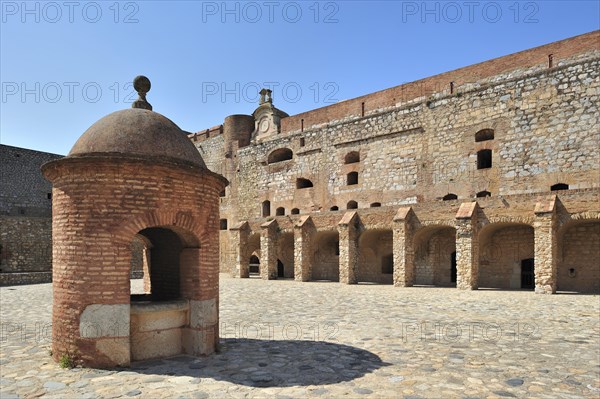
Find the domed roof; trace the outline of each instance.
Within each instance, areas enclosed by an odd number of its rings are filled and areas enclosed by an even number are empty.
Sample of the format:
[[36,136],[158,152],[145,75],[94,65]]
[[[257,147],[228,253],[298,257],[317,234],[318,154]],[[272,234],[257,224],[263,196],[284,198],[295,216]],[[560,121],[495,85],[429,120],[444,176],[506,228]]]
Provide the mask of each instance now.
[[162,115],[147,109],[137,108],[131,108],[112,113],[100,119],[84,132],[67,155],[72,156],[109,154],[136,155],[146,157],[170,159],[185,161],[201,167],[207,168],[199,152],[187,136],[174,122]]

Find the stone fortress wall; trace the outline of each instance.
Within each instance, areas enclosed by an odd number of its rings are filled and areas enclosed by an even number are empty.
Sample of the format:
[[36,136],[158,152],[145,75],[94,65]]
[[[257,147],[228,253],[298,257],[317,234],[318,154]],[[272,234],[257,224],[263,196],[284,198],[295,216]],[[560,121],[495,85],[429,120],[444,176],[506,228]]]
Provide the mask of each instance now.
[[536,288],[540,293],[560,289],[593,292],[600,290],[599,182],[600,178],[599,93],[600,32],[596,31],[293,116],[281,115],[268,96],[253,114],[228,116],[224,124],[190,135],[210,169],[229,178],[230,184],[221,198],[221,270],[246,278],[250,261],[259,263],[263,278],[290,277],[303,281],[318,279],[391,283],[399,286],[416,284],[457,285],[461,288]]
[[43,178],[40,170],[42,164],[51,160],[61,158],[61,155],[47,153],[4,145],[0,145],[0,284],[38,283],[51,281],[52,254],[51,247],[51,184]]
[[[231,183],[221,194],[220,270],[242,278],[257,270],[263,278],[294,278],[301,281],[317,280],[449,286],[470,289],[480,287],[521,289],[535,287],[540,292],[563,290],[597,293],[600,289],[600,176],[599,93],[600,31],[596,31],[292,116],[277,109],[266,91],[253,115],[231,115],[220,125],[189,135],[209,169],[226,177]],[[0,149],[1,180],[0,201],[0,284],[43,282],[51,278],[50,184],[39,173],[41,164],[61,156],[2,145]],[[132,242],[132,276],[141,277],[143,242]]]

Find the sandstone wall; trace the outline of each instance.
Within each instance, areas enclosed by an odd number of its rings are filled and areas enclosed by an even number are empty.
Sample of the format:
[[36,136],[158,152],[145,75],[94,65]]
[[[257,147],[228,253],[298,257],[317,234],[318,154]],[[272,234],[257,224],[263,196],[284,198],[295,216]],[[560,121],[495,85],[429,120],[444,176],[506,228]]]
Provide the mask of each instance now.
[[600,292],[600,223],[584,223],[575,225],[571,227],[566,227],[562,240],[559,245],[563,252],[559,255],[558,268],[558,290],[587,292],[588,293],[596,293]]
[[[279,207],[288,216],[294,208],[301,214],[312,214],[319,230],[332,232],[351,202],[356,202],[370,228],[392,229],[392,218],[398,206],[413,206],[423,224],[454,226],[454,216],[461,203],[478,200],[491,224],[507,219],[532,225],[534,206],[539,196],[549,194],[552,186],[559,183],[568,185],[569,190],[558,192],[572,214],[598,207],[588,199],[596,196],[600,183],[600,135],[597,128],[600,124],[600,64],[599,31],[486,62],[283,119],[280,133],[261,140],[254,138],[242,148],[225,141],[221,126],[193,136],[208,164],[224,174],[231,184],[221,202],[221,216],[232,226],[242,221],[249,221],[253,232],[262,221],[262,203],[269,200],[271,218]],[[422,254],[416,260],[417,281],[424,284],[451,285],[448,268],[455,245],[449,236],[430,238],[434,241],[426,245],[445,247],[443,252]],[[222,272],[235,262],[235,251],[227,245],[230,236],[222,233]],[[369,248],[361,255],[367,280],[387,281],[387,277],[376,277],[367,269],[379,261],[376,254],[367,260]],[[334,276],[335,258],[313,267],[314,276]],[[284,147],[294,152],[291,160],[269,163],[269,154]],[[500,276],[484,283],[511,286],[500,264]],[[476,134],[487,128],[494,134],[492,140],[476,141]],[[486,151],[490,152],[491,167],[482,167],[481,160]],[[358,162],[346,163],[346,156],[354,151],[360,156]],[[298,178],[310,180],[312,187],[297,187]],[[279,226],[284,228],[290,217],[277,216]],[[358,173],[357,183],[349,182],[348,176]],[[384,214],[379,215],[372,206],[380,206]],[[455,200],[441,201],[449,195],[456,196]],[[553,64],[548,64],[548,54],[553,54]],[[489,192],[490,198],[478,198]]]
[[479,274],[479,287],[502,288],[521,289],[521,262],[525,259],[529,259],[534,258],[534,231],[532,227],[528,226],[512,226],[502,228],[492,233],[490,239],[480,242],[481,251]]
[[[238,173],[229,177],[237,188],[238,197],[229,199],[235,206],[238,220],[247,220],[261,216],[261,203],[268,199],[271,203],[272,214],[277,207],[284,207],[287,215],[294,207],[304,213],[329,210],[333,205],[345,210],[348,201],[357,201],[359,208],[369,207],[375,201],[385,206],[438,200],[449,193],[456,194],[459,200],[472,199],[480,192],[489,191],[492,196],[516,194],[549,192],[552,185],[565,182],[571,188],[598,187],[600,156],[594,149],[600,145],[600,135],[593,133],[599,122],[598,102],[600,90],[599,61],[595,58],[591,60],[575,60],[573,64],[516,77],[498,77],[497,81],[451,96],[442,96],[427,105],[420,102],[345,123],[334,124],[315,130],[302,132],[306,144],[302,148],[298,140],[301,134],[285,135],[238,150]],[[268,154],[279,148],[290,148],[294,153],[294,159],[267,165]],[[477,170],[477,152],[483,149],[492,149],[492,168]],[[474,134],[483,129],[493,129],[495,139],[477,143]],[[352,150],[360,153],[360,163],[344,165],[344,156]],[[314,185],[310,188],[296,188],[297,178],[309,179]],[[347,185],[347,174],[358,171],[358,184]],[[223,206],[222,211],[226,216],[229,210]]]

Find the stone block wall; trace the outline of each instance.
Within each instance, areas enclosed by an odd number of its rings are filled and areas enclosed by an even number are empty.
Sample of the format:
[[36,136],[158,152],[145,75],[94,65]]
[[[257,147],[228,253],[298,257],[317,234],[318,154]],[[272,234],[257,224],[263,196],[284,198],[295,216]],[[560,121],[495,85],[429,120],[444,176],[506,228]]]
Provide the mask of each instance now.
[[428,239],[420,241],[420,245],[416,246],[415,265],[415,284],[447,286],[455,284],[451,279],[451,263],[452,253],[455,252],[455,246],[456,234],[454,228],[437,229]]
[[314,258],[312,264],[312,280],[324,280],[339,281],[339,239],[337,231],[333,232],[321,232],[317,233],[314,240],[315,244],[315,248]]
[[386,283],[391,284],[393,279],[393,274],[391,272],[384,273],[383,268],[386,257],[390,258],[393,254],[392,238],[393,232],[390,230],[382,230],[368,231],[361,233],[359,240],[359,245],[358,249],[360,254],[358,264],[358,273],[357,278],[359,282],[367,282]]
[[521,260],[534,258],[534,229],[530,226],[512,226],[501,228],[494,232],[488,240],[482,241],[480,243],[482,254],[480,258],[479,277],[479,287],[521,289]]
[[[332,122],[322,127],[279,135],[267,141],[257,141],[237,151],[237,168],[229,178],[236,196],[228,196],[221,208],[223,215],[235,222],[261,217],[261,203],[270,200],[272,213],[281,206],[287,215],[296,207],[302,214],[327,211],[335,206],[345,210],[349,201],[356,201],[359,208],[367,208],[376,202],[384,206],[397,206],[419,202],[438,201],[448,194],[455,194],[462,201],[475,198],[478,193],[489,191],[491,196],[549,192],[552,185],[565,182],[572,189],[598,186],[600,157],[593,149],[600,145],[600,136],[592,133],[599,122],[598,100],[600,92],[599,61],[597,52],[565,61],[562,67],[539,70],[522,70],[462,88],[456,94],[438,93],[429,100],[405,104],[349,121]],[[279,148],[289,148],[294,154],[291,160],[268,164],[268,155]],[[481,150],[492,150],[492,168],[478,169],[476,153]],[[475,134],[484,129],[493,129],[494,137],[490,140],[476,143]],[[344,164],[345,155],[354,151],[360,153],[360,161],[353,164]],[[299,178],[311,180],[313,187],[297,188],[296,183]],[[358,184],[348,184],[347,174],[358,171]]]
[[51,217],[51,185],[42,175],[40,169],[41,165],[49,161],[63,157],[60,155],[4,145],[0,145],[0,201],[0,215]]
[[295,115],[282,119],[282,132],[298,131],[303,123],[305,127],[328,124],[332,121],[361,116],[363,108],[367,115],[382,108],[392,107],[399,103],[406,102],[419,97],[426,97],[433,93],[449,89],[450,82],[454,82],[455,87],[479,81],[483,79],[507,73],[518,68],[529,69],[541,69],[548,66],[548,56],[552,53],[554,60],[554,65],[561,65],[564,59],[586,52],[593,48],[597,48],[597,44],[600,39],[600,31],[595,31],[589,33],[523,51],[437,75],[374,93],[341,102],[322,108]]
[[46,283],[51,281],[52,261],[52,238],[51,219],[47,217],[0,216],[0,285],[6,285],[19,284]]
[[51,242],[52,238],[51,229],[51,185],[42,175],[40,168],[43,163],[63,157],[59,155],[4,145],[0,145],[0,285],[44,283],[50,282],[52,277],[51,271],[52,259]]
[[[353,239],[368,240],[369,230],[394,230],[389,250],[393,250],[395,285],[402,286],[417,284],[453,285],[451,263],[456,251],[457,287],[474,290],[478,285],[517,289],[520,282],[514,257],[531,251],[527,258],[539,258],[535,276],[541,292],[554,292],[556,281],[556,229],[560,224],[553,218],[539,216],[532,211],[541,197],[551,194],[551,187],[560,183],[568,185],[568,190],[558,192],[567,209],[563,216],[596,210],[600,177],[600,135],[596,129],[600,122],[600,32],[598,31],[495,59],[297,115],[282,118],[280,132],[264,137],[254,133],[249,142],[229,143],[226,134],[212,134],[219,129],[208,130],[200,142],[202,156],[223,161],[221,170],[231,183],[221,203],[221,215],[231,225],[248,220],[251,232],[257,233],[265,219],[261,205],[268,200],[272,217],[279,207],[285,216],[276,216],[279,228],[291,232],[292,211],[312,218],[317,228],[311,274],[313,279],[338,279],[346,284],[361,281],[391,282],[391,277],[380,275],[384,254],[375,242],[361,246]],[[413,207],[419,218],[399,229],[391,222],[398,208]],[[364,228],[343,224],[335,228],[355,202]],[[221,271],[227,271],[238,250],[222,243]],[[461,205],[477,202],[483,213],[454,220]],[[275,255],[295,250],[293,241],[286,245],[277,233],[278,242],[269,242]],[[535,240],[521,231],[500,230],[549,222],[537,231]],[[339,255],[331,256],[331,243],[318,235],[339,233]],[[288,148],[292,158],[273,163],[270,154]],[[425,240],[421,235],[426,226],[446,226],[452,228],[427,235]],[[492,246],[511,255],[494,257],[487,247]],[[482,141],[480,132],[492,132]],[[229,241],[229,234],[221,234],[222,240]],[[397,240],[408,240],[401,247]],[[355,154],[350,163],[346,156]],[[397,264],[404,269],[396,273]],[[357,181],[348,180],[356,174]]]
[[565,228],[562,243],[559,247],[563,251],[559,252],[557,290],[572,291],[591,293],[596,293],[600,292],[600,223],[584,223]]

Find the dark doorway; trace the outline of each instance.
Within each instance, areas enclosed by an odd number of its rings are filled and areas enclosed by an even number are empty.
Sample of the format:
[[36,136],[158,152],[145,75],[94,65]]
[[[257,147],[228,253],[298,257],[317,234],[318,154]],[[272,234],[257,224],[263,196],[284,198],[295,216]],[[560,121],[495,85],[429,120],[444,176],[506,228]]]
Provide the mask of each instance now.
[[141,295],[136,295],[132,296],[132,300],[139,300],[166,301],[180,298],[180,259],[181,253],[184,248],[183,243],[177,234],[170,229],[155,227],[142,230],[138,233],[146,238],[151,244],[149,260],[150,288],[151,296]]
[[451,282],[456,283],[457,279],[457,267],[456,256],[456,252],[452,252],[451,255]]
[[250,258],[249,263],[249,274],[259,274],[260,270],[260,261],[258,257],[254,255],[253,254]]
[[283,278],[284,276],[284,265],[278,258],[277,263],[277,277],[279,278]]
[[390,255],[383,256],[382,259],[382,273],[385,274],[393,274],[393,254],[388,254]]
[[521,262],[521,289],[534,289],[535,285],[534,280],[534,261],[533,257],[528,259],[523,259]]

